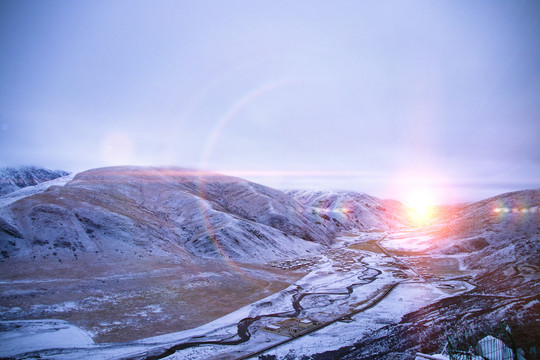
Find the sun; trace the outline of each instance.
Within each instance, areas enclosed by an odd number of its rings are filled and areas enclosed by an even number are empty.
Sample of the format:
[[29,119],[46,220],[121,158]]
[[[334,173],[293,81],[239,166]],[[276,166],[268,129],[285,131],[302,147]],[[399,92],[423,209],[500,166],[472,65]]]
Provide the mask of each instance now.
[[417,189],[413,189],[408,192],[404,201],[408,211],[408,214],[412,221],[417,225],[425,225],[431,222],[434,218],[436,214],[436,207],[437,197],[434,191],[426,188],[423,189],[419,188]]

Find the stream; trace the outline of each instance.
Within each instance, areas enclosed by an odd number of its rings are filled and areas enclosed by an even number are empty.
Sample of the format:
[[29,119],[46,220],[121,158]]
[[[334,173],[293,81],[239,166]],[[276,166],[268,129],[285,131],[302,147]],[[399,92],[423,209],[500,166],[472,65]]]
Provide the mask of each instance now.
[[[204,345],[223,345],[228,346],[241,344],[250,340],[251,336],[249,328],[253,323],[264,318],[297,318],[304,309],[301,304],[301,301],[308,296],[322,295],[349,296],[354,292],[354,288],[371,283],[376,280],[378,276],[382,274],[381,270],[366,266],[363,273],[357,277],[361,282],[354,283],[346,287],[346,292],[307,292],[301,293],[302,287],[298,286],[296,290],[298,292],[293,296],[291,304],[294,310],[292,311],[260,315],[253,317],[247,317],[240,320],[237,325],[237,335],[239,338],[234,340],[222,339],[224,340],[205,341],[187,342],[175,345],[166,349],[159,354],[146,357],[145,360],[153,360],[162,359],[173,354],[178,351],[193,347]],[[373,272],[373,275],[368,275],[369,272]]]

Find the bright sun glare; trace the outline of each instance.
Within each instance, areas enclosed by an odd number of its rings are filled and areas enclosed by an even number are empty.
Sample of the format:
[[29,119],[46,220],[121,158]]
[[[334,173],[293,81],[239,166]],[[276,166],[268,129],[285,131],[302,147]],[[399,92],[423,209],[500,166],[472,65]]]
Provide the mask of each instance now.
[[405,204],[408,210],[408,214],[411,219],[418,225],[424,225],[428,223],[432,220],[435,215],[436,198],[435,194],[431,191],[427,189],[416,189],[409,192],[405,201]]

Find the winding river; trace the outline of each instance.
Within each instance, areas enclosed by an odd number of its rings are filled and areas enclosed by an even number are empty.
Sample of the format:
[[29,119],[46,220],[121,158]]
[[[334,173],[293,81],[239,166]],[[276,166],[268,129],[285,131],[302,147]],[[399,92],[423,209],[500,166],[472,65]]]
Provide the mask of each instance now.
[[[361,282],[354,283],[346,287],[346,292],[301,292],[302,287],[297,286],[296,293],[293,297],[291,302],[293,311],[275,313],[260,315],[253,317],[247,317],[240,320],[237,325],[237,333],[238,339],[233,340],[229,340],[231,337],[221,340],[187,342],[178,344],[168,348],[156,355],[152,355],[145,358],[147,360],[153,360],[162,359],[173,354],[178,351],[203,345],[222,345],[226,346],[242,344],[250,340],[251,336],[249,328],[252,324],[264,318],[295,318],[299,316],[304,309],[301,304],[302,300],[309,296],[321,295],[338,296],[350,296],[356,287],[371,283],[376,280],[378,276],[382,274],[381,270],[373,268],[362,262],[365,267],[362,274],[357,277]],[[392,290],[390,289],[384,296]]]

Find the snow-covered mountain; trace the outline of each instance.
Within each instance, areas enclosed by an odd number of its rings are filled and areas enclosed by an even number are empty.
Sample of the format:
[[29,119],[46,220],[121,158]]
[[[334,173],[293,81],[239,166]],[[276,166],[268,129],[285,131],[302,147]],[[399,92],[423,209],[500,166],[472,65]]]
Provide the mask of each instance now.
[[236,178],[169,168],[114,167],[87,171],[76,175],[73,180],[62,186],[53,186],[40,193],[21,198],[1,209],[0,229],[1,253],[4,258],[76,258],[82,255],[112,258],[130,257],[134,254],[145,257],[162,256],[167,258],[193,255],[209,258],[228,258],[245,261],[257,261],[308,253],[331,241],[331,233],[315,226],[303,213],[303,207],[282,192]]
[[330,226],[334,231],[347,230],[355,228],[363,231],[378,230],[389,230],[394,229],[408,223],[404,206],[397,201],[387,200],[382,200],[369,195],[350,191],[321,191],[291,190],[286,192],[303,205],[315,216],[326,220],[325,226]]
[[[8,202],[0,210],[0,249],[2,258],[21,258],[26,259],[49,258],[60,260],[76,259],[80,256],[115,259],[128,259],[134,255],[140,257],[159,257],[180,259],[191,256],[206,258],[224,258],[247,262],[256,262],[311,253],[330,243],[339,230],[354,227],[385,230],[393,221],[384,219],[393,215],[381,206],[380,201],[367,195],[339,193],[335,196],[330,194],[313,197],[297,192],[292,195],[241,179],[215,174],[171,168],[112,167],[86,171],[78,174],[62,186],[55,185]],[[350,212],[333,213],[338,204],[347,206]]]
[[440,235],[439,249],[445,254],[454,254],[461,253],[466,254],[465,263],[470,268],[480,269],[496,265],[501,266],[506,263],[527,262],[540,266],[539,260],[540,222],[540,189],[511,192],[468,205],[441,221],[443,225]]
[[68,173],[61,170],[49,170],[44,168],[40,168],[32,166],[21,166],[19,167],[10,167],[0,168],[0,196],[4,195],[25,187],[37,185],[37,184],[68,175]]

